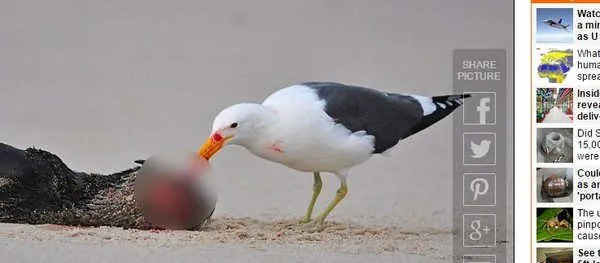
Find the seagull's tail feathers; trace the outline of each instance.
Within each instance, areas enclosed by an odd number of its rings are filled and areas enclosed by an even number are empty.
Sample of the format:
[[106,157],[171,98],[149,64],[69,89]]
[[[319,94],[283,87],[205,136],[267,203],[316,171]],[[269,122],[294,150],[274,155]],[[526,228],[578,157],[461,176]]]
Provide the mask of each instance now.
[[457,95],[449,95],[437,96],[431,97],[431,103],[435,106],[435,110],[432,112],[423,116],[421,122],[416,125],[412,128],[409,136],[418,132],[432,125],[447,116],[463,104],[463,99],[471,97],[471,94],[461,94]]

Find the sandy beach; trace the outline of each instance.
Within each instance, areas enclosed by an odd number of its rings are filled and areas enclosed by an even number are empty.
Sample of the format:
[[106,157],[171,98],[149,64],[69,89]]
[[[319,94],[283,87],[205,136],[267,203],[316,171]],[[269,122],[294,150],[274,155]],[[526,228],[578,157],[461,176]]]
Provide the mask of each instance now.
[[[51,225],[41,225],[37,226],[4,224],[0,226],[0,235],[7,237],[0,240],[2,254],[17,259],[21,262],[79,262],[83,260],[93,263],[98,262],[221,262],[225,261],[246,262],[299,262],[316,261],[325,259],[329,262],[363,262],[370,260],[389,262],[449,262],[450,242],[448,233],[407,232],[398,228],[370,227],[330,222],[323,232],[315,233],[307,233],[296,229],[295,222],[289,221],[264,222],[253,219],[216,218],[204,231],[153,231],[125,230],[105,227],[95,228],[80,228]],[[45,251],[42,253],[31,253],[31,251]]]
[[[285,86],[311,80],[336,81],[389,91],[429,95],[452,94],[452,51],[456,48],[511,48],[513,39],[504,37],[512,33],[512,7],[501,1],[358,1],[185,1],[58,1],[4,1],[0,6],[0,140],[20,148],[36,146],[57,154],[74,170],[103,173],[119,171],[133,166],[133,161],[159,153],[196,151],[209,133],[214,116],[227,105],[244,101],[260,102],[272,92]],[[312,192],[312,176],[259,159],[238,146],[225,149],[212,159],[213,168],[220,181],[219,198],[214,222],[201,232],[155,232],[109,228],[85,228],[0,224],[0,254],[6,262],[415,262],[450,262],[452,258],[452,121],[450,117],[400,143],[388,156],[378,156],[355,168],[348,180],[349,194],[330,216],[330,225],[321,233],[308,234],[297,230],[293,225],[304,213]],[[325,174],[323,190],[315,211],[320,212],[333,197],[339,183],[335,177]]]

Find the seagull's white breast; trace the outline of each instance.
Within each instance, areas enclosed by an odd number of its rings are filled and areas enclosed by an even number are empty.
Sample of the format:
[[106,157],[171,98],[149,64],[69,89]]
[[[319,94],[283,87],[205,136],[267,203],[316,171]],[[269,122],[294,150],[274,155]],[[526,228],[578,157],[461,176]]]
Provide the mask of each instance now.
[[[255,143],[246,147],[253,153],[265,159],[283,164],[293,169],[304,171],[313,171],[334,172],[346,169],[366,161],[372,154],[374,142],[374,138],[364,132],[353,133],[340,124],[336,124],[333,120],[324,110],[326,102],[320,99],[312,88],[300,85],[296,85],[276,91],[262,102],[264,106],[274,111],[276,115],[276,121],[264,131]],[[272,145],[278,146],[281,151],[272,150]]]

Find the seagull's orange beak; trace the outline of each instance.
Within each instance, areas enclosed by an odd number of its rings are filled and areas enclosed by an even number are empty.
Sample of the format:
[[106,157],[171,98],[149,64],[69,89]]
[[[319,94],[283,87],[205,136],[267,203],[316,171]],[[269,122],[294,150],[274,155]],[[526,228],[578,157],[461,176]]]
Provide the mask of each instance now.
[[223,137],[219,132],[215,133],[206,140],[204,144],[200,147],[197,153],[200,156],[207,160],[208,160],[222,148],[227,140],[228,140],[233,136]]

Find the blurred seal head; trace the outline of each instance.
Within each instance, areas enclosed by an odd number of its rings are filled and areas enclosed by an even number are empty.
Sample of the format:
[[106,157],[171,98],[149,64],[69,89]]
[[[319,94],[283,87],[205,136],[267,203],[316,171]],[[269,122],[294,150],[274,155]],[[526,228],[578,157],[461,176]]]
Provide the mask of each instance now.
[[201,226],[210,219],[216,207],[217,195],[217,184],[208,161],[193,153],[188,154],[169,154],[152,156],[143,162],[135,181],[135,193],[136,203],[147,221],[159,228],[180,230],[185,229],[194,229]]

